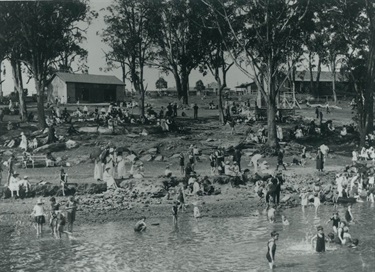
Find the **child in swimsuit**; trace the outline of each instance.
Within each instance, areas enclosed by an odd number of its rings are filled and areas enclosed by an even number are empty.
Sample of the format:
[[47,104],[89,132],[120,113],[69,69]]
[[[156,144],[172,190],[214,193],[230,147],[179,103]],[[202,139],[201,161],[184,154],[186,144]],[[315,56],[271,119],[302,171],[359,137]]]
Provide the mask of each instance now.
[[323,228],[322,226],[318,226],[317,229],[318,233],[311,239],[311,243],[314,250],[314,243],[315,239],[316,241],[315,251],[320,253],[321,252],[325,252],[325,243],[326,241],[329,242],[329,239],[326,238],[324,232],[323,233]]
[[268,241],[267,246],[267,252],[266,257],[269,263],[270,270],[271,269],[273,269],[275,260],[276,246],[276,241],[278,240],[279,234],[275,231],[274,230],[271,234],[271,239]]
[[136,224],[134,228],[134,231],[138,232],[142,232],[142,231],[146,230],[146,222],[145,224],[146,217],[142,217],[141,220],[139,220]]
[[51,204],[50,219],[50,226],[52,231],[52,235],[56,235],[57,233],[57,217],[60,205],[61,204],[57,203],[55,198],[53,197],[52,196],[50,200]]
[[172,208],[172,212],[173,220],[174,225],[177,225],[178,215],[178,207],[179,203],[177,202],[175,202]]
[[347,208],[346,212],[345,213],[345,218],[348,223],[352,222],[353,220],[353,216],[351,212],[351,206],[350,204]]
[[332,222],[332,227],[335,234],[337,234],[337,231],[339,227],[340,219],[338,215],[338,212],[335,212],[333,215],[326,223],[327,225],[331,220]]
[[198,205],[199,204],[195,202],[194,204],[193,202],[194,207],[193,211],[194,215],[194,218],[197,219],[201,217]]
[[302,210],[304,213],[305,206],[307,206],[308,202],[308,195],[305,188],[303,188],[301,194],[300,193],[301,201]]

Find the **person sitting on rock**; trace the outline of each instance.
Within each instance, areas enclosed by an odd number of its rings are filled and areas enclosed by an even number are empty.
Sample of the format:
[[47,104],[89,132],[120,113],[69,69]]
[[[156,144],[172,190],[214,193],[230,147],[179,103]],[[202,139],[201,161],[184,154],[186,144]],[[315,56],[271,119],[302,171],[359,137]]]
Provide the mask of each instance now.
[[9,121],[7,125],[7,129],[8,131],[13,130],[14,127],[11,121]]
[[194,184],[197,180],[197,177],[195,172],[193,172],[190,174],[190,178],[188,180],[188,186],[190,190],[190,193],[193,193],[194,185]]
[[111,168],[112,167],[107,167],[106,166],[105,171],[103,174],[103,181],[106,182],[107,187],[107,191],[109,189],[117,189],[118,187],[113,177],[110,172]]
[[231,166],[229,161],[226,161],[225,163],[224,170],[224,174],[230,176],[234,176],[233,169],[233,167]]
[[143,162],[139,162],[141,163],[135,165],[135,167],[133,177],[136,178],[141,179],[139,178],[144,178],[145,174],[144,173],[144,169]]

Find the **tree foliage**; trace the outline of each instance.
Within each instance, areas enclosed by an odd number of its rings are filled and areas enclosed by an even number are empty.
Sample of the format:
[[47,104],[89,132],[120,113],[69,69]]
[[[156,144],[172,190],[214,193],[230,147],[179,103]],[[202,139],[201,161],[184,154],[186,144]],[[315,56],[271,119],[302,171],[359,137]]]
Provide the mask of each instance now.
[[159,2],[159,9],[155,11],[159,14],[158,21],[155,21],[156,31],[154,32],[157,44],[156,49],[156,58],[153,65],[161,69],[165,72],[170,72],[174,76],[179,99],[182,99],[183,103],[188,104],[188,98],[189,76],[193,69],[197,68],[204,56],[207,48],[206,35],[206,29],[202,27],[202,19],[207,13],[207,7],[200,1],[178,0],[164,0]]
[[109,14],[104,19],[107,26],[102,35],[104,42],[110,46],[111,50],[107,54],[107,61],[110,65],[113,61],[118,62],[129,69],[130,79],[135,90],[140,94],[141,102],[141,114],[144,115],[144,102],[146,89],[144,85],[144,68],[147,62],[153,61],[154,56],[154,52],[153,48],[156,16],[155,9],[157,6],[155,1],[149,0],[116,0],[112,5],[107,8]]
[[69,52],[72,48],[72,41],[79,42],[85,30],[80,28],[77,23],[81,21],[86,21],[90,18],[89,13],[89,7],[86,1],[75,1],[49,1],[5,2],[0,2],[0,18],[14,22],[17,31],[15,33],[17,40],[22,46],[22,51],[19,56],[21,61],[25,64],[34,80],[37,93],[37,102],[39,126],[45,127],[44,101],[45,91],[52,67],[61,60],[60,55],[63,52]]

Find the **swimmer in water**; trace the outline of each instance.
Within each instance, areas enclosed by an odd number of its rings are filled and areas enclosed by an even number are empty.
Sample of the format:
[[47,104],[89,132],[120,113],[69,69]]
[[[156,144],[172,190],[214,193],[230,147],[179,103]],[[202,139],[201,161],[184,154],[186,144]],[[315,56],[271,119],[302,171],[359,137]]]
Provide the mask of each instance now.
[[359,240],[357,239],[352,239],[352,242],[348,244],[348,247],[351,248],[357,248],[358,244],[359,244]]
[[267,209],[267,215],[270,222],[270,223],[274,223],[275,221],[275,210],[273,206],[269,206],[268,204]]
[[318,226],[317,229],[318,233],[313,237],[312,236],[311,243],[314,250],[314,243],[315,239],[316,241],[315,251],[320,253],[321,252],[325,252],[325,243],[326,241],[329,242],[329,239],[326,238],[324,233],[323,228],[322,226]]
[[142,217],[141,220],[139,220],[136,224],[134,228],[134,231],[138,232],[142,232],[146,230],[146,226],[147,227],[145,222],[146,218],[147,217]]
[[337,229],[338,231],[340,221],[341,221],[339,217],[338,212],[335,212],[333,215],[326,223],[327,225],[331,220],[332,222],[332,227],[335,234],[337,234]]
[[276,245],[276,241],[278,240],[279,236],[279,234],[275,231],[274,230],[271,234],[271,239],[268,241],[267,246],[267,252],[266,257],[269,263],[270,270],[271,269],[273,269],[275,261]]
[[196,202],[193,203],[194,208],[193,209],[193,213],[194,217],[196,220],[201,217],[198,205],[198,203]]
[[353,216],[351,210],[351,205],[348,205],[347,209],[345,213],[345,220],[349,223],[353,222],[354,221]]
[[283,225],[289,225],[289,222],[283,214],[282,216],[282,221]]

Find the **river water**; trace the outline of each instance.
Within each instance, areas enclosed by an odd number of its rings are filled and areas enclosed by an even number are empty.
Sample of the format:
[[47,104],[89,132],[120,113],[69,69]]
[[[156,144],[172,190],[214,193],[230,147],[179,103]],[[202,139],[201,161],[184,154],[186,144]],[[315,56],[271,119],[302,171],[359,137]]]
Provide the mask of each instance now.
[[[357,223],[350,226],[351,237],[360,239],[359,248],[351,249],[341,246],[328,246],[327,252],[323,254],[314,253],[306,239],[316,233],[316,225],[322,224],[327,235],[331,230],[331,224],[324,224],[332,214],[333,206],[322,206],[319,212],[319,218],[314,217],[314,208],[307,208],[304,214],[299,208],[286,210],[283,214],[289,219],[291,225],[285,226],[280,223],[269,224],[265,215],[250,215],[246,217],[214,218],[204,217],[195,222],[190,213],[181,213],[178,229],[173,227],[171,218],[165,219],[149,219],[146,233],[136,233],[132,230],[135,222],[120,222],[97,225],[82,225],[76,228],[73,238],[65,236],[60,240],[53,239],[46,230],[43,238],[37,238],[33,227],[17,229],[7,241],[0,241],[0,271],[127,271],[190,271],[269,271],[268,264],[265,256],[267,243],[271,231],[276,230],[280,233],[276,255],[276,271],[375,271],[375,238],[374,217],[375,207],[368,203],[360,203],[353,206],[352,211]],[[344,214],[344,207],[338,207],[342,219]],[[157,222],[157,226],[150,225]]]

